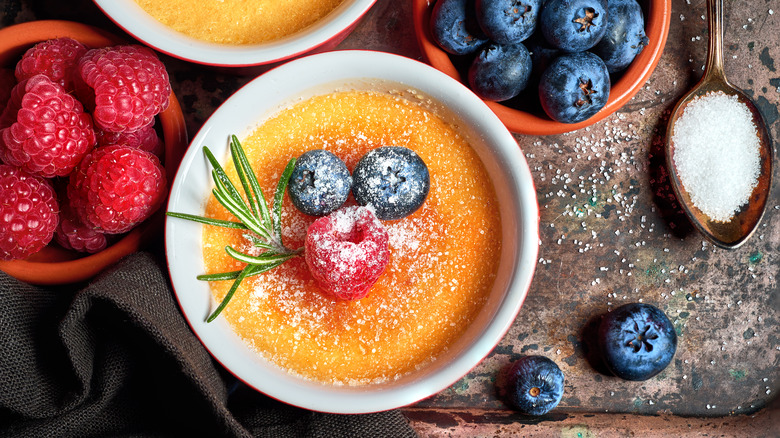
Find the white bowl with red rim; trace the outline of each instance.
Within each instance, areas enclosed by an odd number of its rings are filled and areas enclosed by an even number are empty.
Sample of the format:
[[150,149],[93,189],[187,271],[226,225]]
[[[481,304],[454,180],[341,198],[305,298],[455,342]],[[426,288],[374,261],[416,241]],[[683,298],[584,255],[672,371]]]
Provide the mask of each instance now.
[[116,24],[139,41],[161,52],[183,60],[205,65],[224,67],[248,67],[270,64],[286,60],[312,52],[325,50],[333,48],[347,36],[377,0],[346,0],[323,18],[299,32],[280,39],[259,44],[243,45],[216,44],[193,38],[176,31],[160,22],[145,11],[133,0],[94,0],[95,4]]
[[401,407],[431,396],[453,384],[481,362],[499,342],[515,320],[530,286],[538,255],[538,203],[529,167],[515,139],[494,113],[462,84],[426,64],[397,55],[366,51],[337,51],[304,57],[275,68],[247,84],[226,101],[205,124],[193,140],[173,183],[167,211],[202,215],[212,187],[209,166],[201,150],[207,145],[217,157],[227,157],[227,139],[232,133],[243,139],[259,124],[282,109],[309,97],[345,90],[367,90],[410,93],[419,102],[431,102],[430,109],[455,126],[465,136],[484,164],[496,190],[502,222],[502,249],[496,281],[484,308],[462,336],[433,362],[394,381],[360,386],[337,386],[311,381],[289,373],[268,362],[244,344],[221,317],[208,324],[204,321],[216,305],[207,284],[194,277],[205,269],[201,246],[202,224],[169,217],[166,223],[165,247],[173,288],[186,319],[205,347],[223,366],[248,385],[278,400],[311,410],[336,413],[369,413]]

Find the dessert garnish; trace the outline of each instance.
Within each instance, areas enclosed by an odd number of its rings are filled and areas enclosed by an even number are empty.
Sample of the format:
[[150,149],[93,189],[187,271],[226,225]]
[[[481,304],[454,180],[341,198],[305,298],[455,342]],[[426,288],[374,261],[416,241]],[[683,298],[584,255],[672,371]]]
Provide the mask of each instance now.
[[212,274],[199,275],[196,279],[208,281],[235,280],[223,300],[205,321],[212,322],[227,305],[244,279],[274,269],[290,259],[306,252],[305,259],[311,273],[323,291],[334,298],[352,300],[363,298],[382,273],[389,260],[389,246],[387,232],[370,207],[353,206],[341,208],[317,220],[308,227],[305,248],[289,249],[282,243],[281,212],[283,197],[297,160],[293,157],[287,164],[278,182],[270,212],[257,178],[237,137],[232,134],[229,144],[231,156],[244,193],[243,197],[207,146],[202,149],[213,168],[211,173],[216,187],[212,191],[216,200],[237,218],[238,222],[182,213],[168,212],[169,216],[221,227],[247,230],[245,237],[256,247],[263,251],[258,255],[246,254],[228,245],[224,249],[229,256],[247,265],[241,270]]
[[288,194],[294,206],[303,213],[314,216],[324,216],[340,208],[348,198],[352,185],[352,178],[346,164],[332,152],[321,149],[314,149],[303,153],[296,161],[288,185]]
[[292,158],[287,164],[277,185],[273,200],[272,210],[268,211],[268,205],[256,176],[237,137],[232,134],[229,144],[230,152],[239,179],[248,203],[244,199],[207,146],[203,148],[204,154],[213,167],[212,176],[215,186],[212,193],[216,200],[240,221],[229,221],[184,213],[166,212],[169,216],[226,228],[244,229],[253,232],[244,235],[256,247],[265,250],[258,255],[251,255],[241,252],[230,246],[225,247],[226,253],[235,259],[248,264],[242,270],[221,273],[198,275],[197,279],[207,281],[235,280],[222,301],[207,319],[207,323],[213,321],[227,305],[244,279],[270,270],[301,253],[303,248],[293,250],[283,246],[281,232],[281,210],[283,195],[296,160]]
[[390,146],[382,146],[366,153],[358,162],[353,172],[353,181],[352,192],[356,201],[360,205],[368,205],[374,208],[376,216],[382,220],[393,220],[402,218],[411,214],[423,205],[430,189],[430,176],[427,166],[420,156],[410,149],[404,147]]
[[308,227],[305,245],[305,259],[310,272],[321,289],[331,296],[339,299],[354,300],[364,298],[381,275],[389,261],[389,235],[370,207],[351,206],[340,209],[329,215],[318,219]]

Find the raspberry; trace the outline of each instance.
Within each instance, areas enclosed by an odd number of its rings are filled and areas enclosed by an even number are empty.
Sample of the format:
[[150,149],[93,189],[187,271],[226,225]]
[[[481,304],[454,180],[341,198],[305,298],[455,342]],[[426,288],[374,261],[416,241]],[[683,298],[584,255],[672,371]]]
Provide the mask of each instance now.
[[79,61],[78,72],[75,76],[76,93],[80,99],[92,112],[96,125],[103,129],[114,132],[135,131],[151,123],[155,115],[167,108],[171,89],[167,72],[164,65],[150,49],[136,45],[123,45],[89,50]]
[[0,163],[0,219],[0,259],[7,260],[25,258],[40,250],[50,242],[54,234],[59,218],[58,206],[54,190],[48,181],[16,167]]
[[95,149],[89,153],[70,176],[67,193],[71,205],[81,222],[109,234],[125,233],[150,216],[158,208],[166,193],[166,178],[164,170],[157,157],[148,152],[133,148],[119,145],[114,145]]
[[72,76],[79,60],[87,51],[86,46],[79,42],[70,38],[62,37],[38,43],[27,51],[16,65],[15,76],[19,82],[41,73],[59,84],[68,92],[72,92],[74,88]]
[[161,138],[157,134],[153,123],[146,126],[136,131],[119,133],[107,131],[100,129],[96,130],[97,140],[98,146],[106,146],[114,144],[118,144],[136,148],[150,152],[162,159],[164,151],[164,144]]
[[82,105],[59,85],[41,74],[21,82],[14,87],[9,102],[0,119],[0,128],[4,128],[0,137],[0,158],[6,163],[21,167],[31,173],[45,177],[64,176],[70,173],[83,157],[95,144],[95,137],[90,116],[83,111]]
[[365,297],[384,270],[389,261],[388,233],[370,208],[355,206],[342,208],[313,222],[308,229],[305,244],[305,260],[313,277],[324,291],[335,298],[350,300],[356,300]]
[[82,224],[72,209],[66,202],[62,207],[59,224],[55,233],[55,240],[64,248],[80,252],[95,253],[100,251],[107,247],[107,239],[104,233],[91,227]]

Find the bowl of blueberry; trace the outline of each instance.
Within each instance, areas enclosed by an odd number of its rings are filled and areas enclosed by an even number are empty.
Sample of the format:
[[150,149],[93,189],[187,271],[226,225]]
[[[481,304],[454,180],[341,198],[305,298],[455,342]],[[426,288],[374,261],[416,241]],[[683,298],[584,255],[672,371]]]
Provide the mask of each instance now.
[[590,125],[617,111],[635,95],[651,75],[661,56],[670,26],[671,0],[438,0],[434,2],[414,0],[414,23],[416,35],[423,54],[431,65],[465,84],[491,108],[513,133],[547,135],[573,131]]
[[529,167],[512,134],[486,105],[460,83],[424,63],[397,55],[367,51],[337,51],[303,57],[263,74],[235,93],[212,115],[192,141],[173,182],[166,218],[166,255],[174,292],[187,322],[210,353],[244,384],[285,403],[316,411],[347,414],[384,411],[413,403],[446,389],[477,365],[497,345],[517,316],[531,283],[538,249],[538,206]]

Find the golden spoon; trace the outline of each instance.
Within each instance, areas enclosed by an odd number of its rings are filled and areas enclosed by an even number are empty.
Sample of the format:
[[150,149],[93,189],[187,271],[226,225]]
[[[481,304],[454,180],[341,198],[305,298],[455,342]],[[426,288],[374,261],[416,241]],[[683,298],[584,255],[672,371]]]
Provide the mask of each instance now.
[[[754,233],[765,211],[770,190],[773,165],[773,151],[772,142],[763,119],[757,107],[745,93],[728,82],[725,75],[723,57],[723,0],[707,0],[707,9],[709,33],[708,55],[704,75],[695,87],[676,104],[669,121],[666,136],[666,163],[669,170],[672,186],[685,212],[695,227],[709,240],[717,246],[730,249],[739,247]],[[689,103],[694,99],[718,91],[734,97],[751,112],[759,142],[760,172],[757,183],[748,200],[727,222],[714,221],[693,204],[691,197],[681,182],[674,162],[675,146],[672,140],[676,123]]]

